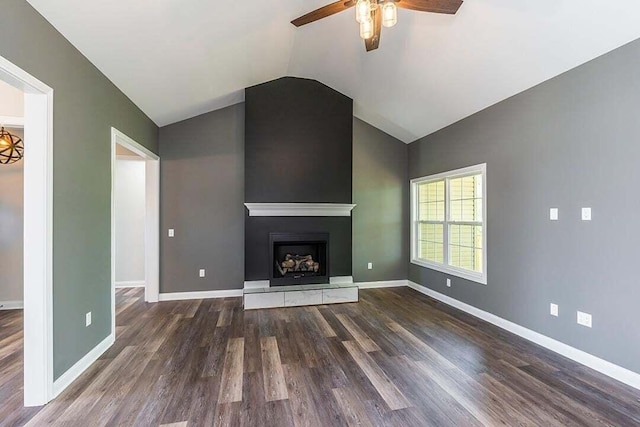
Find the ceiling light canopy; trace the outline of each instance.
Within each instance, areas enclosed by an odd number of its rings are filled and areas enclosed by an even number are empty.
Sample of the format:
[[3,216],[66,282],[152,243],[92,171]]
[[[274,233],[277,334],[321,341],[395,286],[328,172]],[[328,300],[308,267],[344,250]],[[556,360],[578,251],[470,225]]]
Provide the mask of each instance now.
[[15,135],[14,135],[7,131],[2,127],[0,130],[0,164],[10,164],[15,163],[23,158],[24,154],[24,148],[22,139]]

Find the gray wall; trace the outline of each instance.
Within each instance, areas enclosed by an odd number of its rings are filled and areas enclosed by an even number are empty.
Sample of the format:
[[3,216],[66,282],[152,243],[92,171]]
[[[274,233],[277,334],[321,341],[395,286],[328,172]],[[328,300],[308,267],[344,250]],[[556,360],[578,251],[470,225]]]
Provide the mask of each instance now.
[[[244,280],[244,227],[245,217],[244,196],[244,104],[239,104],[164,127],[160,131],[161,183],[161,276],[160,291],[164,293],[242,288]],[[175,228],[175,238],[167,238],[168,228]],[[206,278],[199,278],[198,273],[201,268],[206,269]]]
[[[58,377],[109,335],[111,327],[110,244],[110,127],[114,126],[152,151],[157,151],[157,126],[146,116],[79,52],[24,0],[3,0],[0,18],[0,55],[22,68],[54,89],[54,131],[53,232],[54,378]],[[85,327],[85,312],[93,312],[93,325]]]
[[[0,302],[10,302],[23,301],[23,208],[24,204],[23,195],[24,187],[23,160],[9,165],[0,165],[0,260],[2,260],[2,272],[0,276]],[[23,139],[23,129],[5,129]]]
[[[409,259],[409,240],[408,236],[409,202],[407,166],[408,146],[395,138],[354,117],[353,132],[353,203],[358,204],[352,213],[353,241],[353,279],[358,282],[396,280],[403,280],[407,278],[407,266]],[[373,262],[373,270],[367,270],[367,262]]]
[[[409,175],[413,178],[480,163],[487,162],[488,232],[488,286],[453,278],[453,288],[445,288],[446,275],[411,264],[409,275],[411,280],[632,370],[640,373],[640,329],[633,319],[640,305],[640,285],[633,268],[638,263],[640,232],[639,212],[640,156],[640,41],[637,41],[494,106],[436,133],[409,145]],[[593,314],[593,329],[576,325],[576,309]],[[580,220],[580,207],[593,208],[593,220],[587,223]],[[549,207],[560,207],[560,221],[549,222]],[[551,301],[560,305],[560,318],[548,315]]]
[[245,89],[245,136],[246,140],[245,165],[245,201],[249,203],[352,203],[352,172],[353,100],[315,80],[285,77]]
[[[244,277],[244,230],[246,210],[244,204],[244,104],[240,104],[171,125],[160,129],[161,181],[161,292],[178,292],[243,288]],[[406,168],[407,145],[359,120],[354,119],[353,137],[354,147],[353,203],[359,203],[353,214],[354,251],[353,260],[355,279],[359,281],[371,281],[407,279],[408,246],[404,221],[408,221],[408,197]],[[198,268],[207,268],[207,278],[198,278]],[[168,228],[175,228],[175,238],[167,238]],[[374,270],[366,270],[367,261],[374,261]],[[372,234],[369,227],[383,232]]]

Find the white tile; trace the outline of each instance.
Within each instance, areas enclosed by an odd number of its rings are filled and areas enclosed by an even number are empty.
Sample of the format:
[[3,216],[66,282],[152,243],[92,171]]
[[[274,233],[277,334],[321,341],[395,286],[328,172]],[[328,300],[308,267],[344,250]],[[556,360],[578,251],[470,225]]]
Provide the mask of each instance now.
[[323,290],[310,290],[308,291],[295,291],[285,292],[284,301],[284,305],[288,307],[293,306],[315,305],[319,305],[323,303]]
[[339,303],[348,302],[358,302],[358,287],[350,287],[352,288],[328,289],[323,290],[323,304]]
[[280,292],[276,292],[272,293],[267,293],[245,294],[244,297],[244,310],[252,309],[269,308],[280,307],[284,307],[284,293]]

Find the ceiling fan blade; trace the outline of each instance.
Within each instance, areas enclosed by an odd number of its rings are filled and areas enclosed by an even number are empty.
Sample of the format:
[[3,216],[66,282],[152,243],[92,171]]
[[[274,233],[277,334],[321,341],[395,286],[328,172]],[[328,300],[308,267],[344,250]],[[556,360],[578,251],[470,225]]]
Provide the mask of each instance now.
[[315,10],[300,17],[290,22],[297,27],[313,22],[332,15],[348,9],[355,6],[356,0],[340,0]]
[[373,25],[374,32],[372,37],[368,39],[365,39],[365,46],[367,52],[377,49],[379,46],[382,24],[382,15],[380,7],[376,7],[372,13]]
[[396,3],[397,7],[418,11],[427,12],[449,14],[455,14],[463,3],[463,0],[398,0]]

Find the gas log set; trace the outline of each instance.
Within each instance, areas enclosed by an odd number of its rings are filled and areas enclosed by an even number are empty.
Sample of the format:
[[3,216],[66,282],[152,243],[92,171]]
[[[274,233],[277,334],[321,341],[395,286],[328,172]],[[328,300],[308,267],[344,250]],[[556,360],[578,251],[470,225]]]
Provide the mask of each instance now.
[[285,258],[279,265],[276,261],[276,266],[281,275],[284,276],[288,273],[304,272],[308,273],[312,272],[317,274],[320,269],[320,262],[314,261],[312,255],[298,255],[286,254]]

